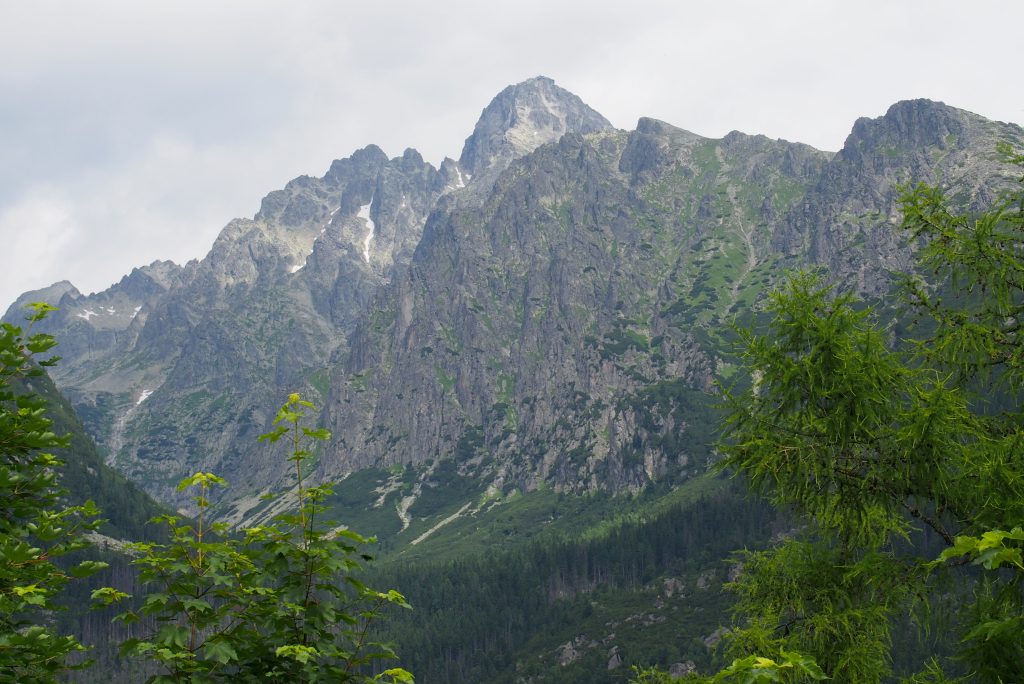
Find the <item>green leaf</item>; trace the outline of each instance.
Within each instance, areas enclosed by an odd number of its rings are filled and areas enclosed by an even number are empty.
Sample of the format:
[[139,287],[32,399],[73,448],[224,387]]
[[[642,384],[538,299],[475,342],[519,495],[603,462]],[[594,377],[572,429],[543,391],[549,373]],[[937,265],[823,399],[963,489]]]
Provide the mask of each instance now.
[[302,430],[303,434],[308,437],[320,440],[325,440],[330,439],[331,435],[330,431],[326,429],[312,429],[303,427]]
[[223,664],[238,660],[238,655],[235,649],[228,641],[221,639],[211,639],[206,642],[203,647],[205,657],[210,660]]
[[45,605],[48,592],[45,588],[40,587],[35,584],[25,586],[16,586],[12,588],[13,593],[23,600],[23,602],[29,605],[41,606]]
[[309,646],[294,644],[277,647],[275,652],[278,657],[289,658],[301,663],[306,663],[317,656],[318,652],[316,648]]
[[192,613],[194,612],[203,613],[211,612],[212,608],[211,604],[203,599],[186,598],[181,601],[182,608],[187,612]]
[[[153,641],[158,645],[168,649],[172,647],[179,649],[184,649],[188,642],[189,631],[184,627],[173,625],[164,625],[159,628]],[[166,657],[171,657],[174,652],[169,650]]]
[[108,563],[100,561],[93,561],[87,560],[81,562],[75,566],[72,566],[69,571],[71,575],[77,578],[81,578],[88,577],[105,568],[108,567]]
[[382,672],[373,679],[376,681],[389,681],[398,684],[415,684],[413,675],[409,672],[401,668],[392,668]]
[[91,599],[99,603],[99,605],[108,606],[127,598],[131,598],[129,594],[110,587],[102,587],[91,592]]
[[198,472],[181,480],[177,486],[176,491],[182,491],[193,486],[199,486],[203,488],[207,488],[211,486],[227,486],[227,481],[211,473]]
[[33,321],[42,319],[50,312],[58,311],[58,308],[42,301],[37,301],[26,304],[25,306],[33,312]]

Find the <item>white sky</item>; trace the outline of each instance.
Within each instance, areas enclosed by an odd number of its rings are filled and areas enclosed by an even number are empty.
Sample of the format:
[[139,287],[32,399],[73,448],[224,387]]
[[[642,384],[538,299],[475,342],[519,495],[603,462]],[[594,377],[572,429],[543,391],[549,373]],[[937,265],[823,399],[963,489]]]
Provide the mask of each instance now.
[[164,257],[180,262],[205,255],[218,231],[234,216],[253,216],[263,195],[301,174],[323,175],[331,161],[373,142],[393,157],[413,146],[435,165],[445,156],[457,157],[482,108],[505,86],[542,73],[576,94],[621,128],[633,128],[639,116],[652,116],[704,135],[718,137],[734,129],[839,149],[857,116],[879,116],[897,100],[926,96],[1003,121],[1024,122],[1023,45],[1016,34],[1024,22],[1024,3],[1017,0],[748,0],[621,0],[481,2],[477,0],[348,2],[340,0],[94,0],[90,1],[0,0],[0,313],[19,293],[68,278],[85,293],[105,288],[138,265]]

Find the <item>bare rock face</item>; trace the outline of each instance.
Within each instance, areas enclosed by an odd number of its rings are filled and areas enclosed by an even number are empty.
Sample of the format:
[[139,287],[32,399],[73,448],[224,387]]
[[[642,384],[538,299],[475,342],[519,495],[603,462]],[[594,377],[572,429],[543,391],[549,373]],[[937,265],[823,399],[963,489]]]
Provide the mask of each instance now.
[[712,650],[720,643],[722,639],[730,630],[724,627],[720,627],[715,630],[703,640],[705,646],[708,650]]
[[663,582],[663,594],[666,598],[670,598],[683,592],[684,586],[682,582],[677,578],[672,577],[668,578],[665,578]]
[[67,282],[24,296],[24,300],[51,299],[62,309],[44,323],[60,340],[63,359],[54,377],[75,403],[110,460],[159,496],[174,503],[174,482],[199,467],[226,475],[243,490],[279,476],[279,466],[271,458],[256,466],[243,464],[253,452],[256,439],[289,389],[309,388],[311,374],[323,373],[332,353],[343,350],[347,333],[376,290],[410,261],[428,215],[445,188],[441,174],[412,150],[390,161],[379,148],[371,146],[335,163],[322,178],[301,177],[267,196],[255,217],[228,222],[205,258],[182,267],[163,261],[136,270],[106,291],[84,297]]
[[690,660],[673,663],[669,668],[669,677],[675,679],[680,679],[690,674],[694,674],[697,670],[694,662]]
[[23,293],[8,309],[2,320],[14,322],[25,316],[27,306],[34,302],[44,302],[52,306],[56,306],[66,294],[74,298],[81,297],[81,294],[70,281],[63,280],[44,288]]
[[573,641],[569,641],[558,648],[557,655],[557,661],[559,665],[565,667],[577,661],[581,656]]
[[771,245],[789,256],[799,256],[826,267],[834,280],[867,295],[881,295],[889,285],[889,271],[906,271],[911,265],[911,246],[896,228],[899,224],[898,201],[901,185],[921,181],[936,183],[952,192],[965,208],[979,208],[990,203],[1009,178],[994,156],[996,141],[1020,139],[1020,127],[989,121],[975,114],[928,100],[896,102],[883,117],[858,119],[842,150],[829,162],[799,205],[776,224]]
[[477,179],[477,185],[488,186],[515,159],[525,156],[544,144],[556,142],[566,133],[588,134],[613,128],[610,123],[576,96],[558,86],[549,78],[539,76],[524,82],[510,86],[497,95],[483,111],[471,135],[466,141],[459,162],[459,168]]
[[609,671],[615,670],[621,667],[623,663],[621,655],[617,646],[614,646],[610,651],[606,669]]
[[[43,326],[59,338],[64,359],[55,376],[112,462],[164,501],[180,504],[173,485],[198,469],[216,472],[233,482],[222,516],[245,520],[262,493],[289,486],[285,463],[254,443],[287,393],[297,390],[318,398],[335,438],[319,456],[316,478],[332,481],[359,468],[451,459],[493,491],[532,489],[546,483],[565,491],[635,491],[655,481],[678,482],[703,471],[712,455],[708,438],[718,423],[708,400],[716,373],[726,367],[724,323],[753,306],[787,267],[822,263],[838,282],[870,295],[885,291],[887,269],[907,267],[911,248],[896,231],[898,183],[939,180],[966,207],[985,205],[1008,180],[992,155],[997,140],[1024,141],[1024,131],[935,102],[898,102],[881,118],[858,120],[842,151],[833,155],[804,145],[734,132],[717,141],[644,117],[633,132],[617,131],[599,114],[549,79],[538,77],[504,89],[484,110],[458,161],[447,159],[436,169],[412,149],[391,160],[373,144],[333,163],[322,177],[302,176],[266,196],[257,214],[229,222],[204,259],[181,266],[162,261],[137,269],[104,292],[84,296],[66,281],[19,298],[18,304],[41,299],[62,307]],[[16,305],[4,320],[21,319]]]
[[569,134],[512,163],[488,191],[486,202],[443,204],[431,215],[409,269],[378,292],[371,314],[359,322],[351,338],[351,355],[335,368],[325,421],[339,438],[320,459],[324,474],[372,464],[414,463],[456,455],[470,461],[490,456],[484,475],[500,486],[532,490],[543,480],[567,491],[634,491],[657,479],[686,477],[702,470],[709,455],[701,433],[712,419],[705,408],[718,353],[698,338],[702,331],[762,284],[770,259],[763,197],[774,197],[775,211],[787,211],[829,157],[808,147],[737,134],[721,142],[649,120],[633,133],[605,131],[587,135]]
[[180,285],[187,269],[168,261],[159,261],[137,268],[103,292],[84,295],[66,280],[46,288],[23,294],[9,309],[3,320],[16,322],[24,318],[25,304],[32,301],[45,301],[59,309],[37,325],[38,330],[55,335],[60,343],[62,363],[52,369],[51,374],[62,387],[79,385],[86,376],[94,376],[96,362],[117,353],[135,342],[152,307],[173,288]]

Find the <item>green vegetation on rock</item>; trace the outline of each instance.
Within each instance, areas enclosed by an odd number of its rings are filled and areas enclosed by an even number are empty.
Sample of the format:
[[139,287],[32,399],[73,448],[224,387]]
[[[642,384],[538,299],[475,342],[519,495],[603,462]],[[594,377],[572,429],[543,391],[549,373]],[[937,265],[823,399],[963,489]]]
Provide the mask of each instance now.
[[[874,682],[894,676],[895,624],[910,614],[922,635],[935,628],[935,615],[947,615],[943,628],[952,634],[951,654],[935,653],[910,681],[1010,682],[1024,679],[1024,496],[1021,445],[1024,440],[1024,340],[1019,333],[1024,307],[1024,177],[1022,186],[982,213],[962,214],[951,208],[941,190],[918,184],[902,198],[903,228],[923,243],[917,260],[932,281],[908,276],[905,285],[911,312],[921,318],[909,339],[895,339],[870,309],[809,274],[796,275],[766,303],[763,329],[743,332],[743,358],[753,382],[728,394],[731,407],[723,467],[733,470],[772,501],[801,515],[801,531],[772,549],[742,555],[743,571],[734,583],[738,624],[725,638],[735,663],[709,681],[806,681],[823,673],[838,681]],[[790,666],[803,657],[821,671]],[[1024,167],[1024,157],[1004,148],[1004,155]],[[638,681],[663,681],[648,671]]]

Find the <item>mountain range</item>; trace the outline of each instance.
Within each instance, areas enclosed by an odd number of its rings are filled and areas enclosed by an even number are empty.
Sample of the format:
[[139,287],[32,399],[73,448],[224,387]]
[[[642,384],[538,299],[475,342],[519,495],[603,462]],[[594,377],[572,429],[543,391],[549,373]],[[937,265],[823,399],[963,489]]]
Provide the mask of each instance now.
[[761,296],[791,268],[822,267],[832,281],[870,297],[885,297],[893,271],[907,270],[913,247],[897,229],[900,185],[924,180],[947,188],[962,207],[987,207],[1009,180],[994,151],[998,141],[1024,146],[1024,130],[933,101],[896,102],[882,117],[857,119],[842,149],[835,153],[738,131],[713,140],[647,117],[625,132],[548,78],[537,77],[502,90],[483,111],[459,158],[431,166],[412,148],[391,160],[373,144],[333,163],[321,177],[302,176],[266,196],[254,217],[230,220],[205,257],[180,266],[166,261],[140,266],[104,292],[85,295],[66,281],[20,296],[4,317],[16,321],[25,302],[43,300],[61,309],[43,324],[60,342],[61,361],[52,378],[72,403],[107,461],[163,503],[188,508],[174,485],[195,470],[218,472],[233,484],[217,511],[225,520],[253,522],[274,512],[261,496],[293,485],[287,463],[255,439],[268,429],[287,393],[299,391],[323,408],[319,420],[335,437],[316,454],[315,478],[337,482],[371,467],[373,504],[395,529],[406,530],[441,482],[455,483],[445,510],[471,515],[519,493],[549,487],[565,493],[636,493],[655,482],[675,486],[704,472],[713,454],[713,384],[733,377],[728,323],[755,310]]

